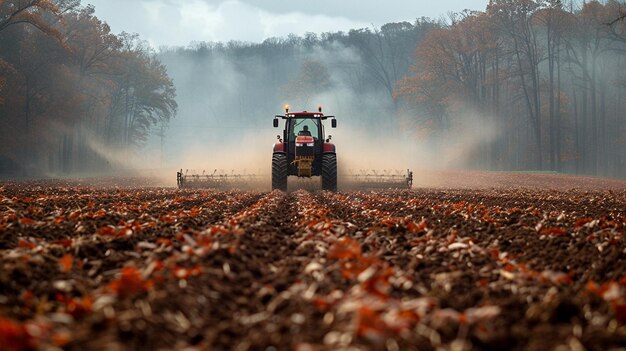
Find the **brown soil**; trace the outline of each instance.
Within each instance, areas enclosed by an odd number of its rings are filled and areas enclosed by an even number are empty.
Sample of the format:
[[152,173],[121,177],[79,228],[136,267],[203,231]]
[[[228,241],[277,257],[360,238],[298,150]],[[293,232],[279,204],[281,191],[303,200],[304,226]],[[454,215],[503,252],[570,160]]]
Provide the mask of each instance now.
[[626,187],[615,181],[536,175],[499,174],[479,182],[494,187],[465,185],[456,189],[422,188],[409,191],[386,190],[331,193],[299,190],[291,193],[196,190],[179,190],[171,188],[115,187],[116,181],[96,187],[74,182],[0,183],[0,350],[145,350],[149,349],[232,350],[606,350],[626,346]]

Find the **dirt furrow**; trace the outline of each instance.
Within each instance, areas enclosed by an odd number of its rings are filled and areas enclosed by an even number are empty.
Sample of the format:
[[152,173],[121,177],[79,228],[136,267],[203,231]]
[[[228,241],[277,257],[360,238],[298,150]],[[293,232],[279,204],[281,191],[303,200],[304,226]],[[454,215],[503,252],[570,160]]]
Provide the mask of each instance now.
[[[609,272],[605,271],[600,275],[590,274],[588,263],[602,264],[605,260],[599,259],[595,244],[581,240],[580,236],[552,236],[534,228],[509,228],[469,216],[467,209],[471,204],[456,205],[459,213],[441,213],[441,202],[421,202],[421,206],[414,207],[410,205],[411,196],[395,193],[382,194],[385,198],[375,199],[377,195],[353,194],[348,195],[326,194],[329,198],[325,205],[339,218],[351,218],[354,223],[368,233],[364,240],[357,237],[364,247],[375,252],[394,266],[413,273],[413,277],[423,293],[436,299],[441,307],[448,307],[459,313],[474,306],[492,304],[507,312],[496,318],[493,324],[499,325],[501,337],[494,333],[490,336],[469,335],[474,347],[489,347],[523,349],[533,349],[540,345],[555,347],[562,339],[574,338],[590,349],[604,349],[596,346],[599,340],[613,339],[618,343],[624,340],[622,332],[608,332],[607,324],[598,325],[596,317],[611,310],[611,302],[599,303],[587,289],[590,276],[618,280],[625,275],[618,255],[608,254],[604,259],[613,262]],[[526,255],[509,255],[500,243],[507,238],[524,241],[524,247],[532,248]],[[578,324],[581,335],[575,336],[569,327],[561,327],[555,321]],[[609,253],[623,249],[623,244],[618,243],[606,248]],[[620,309],[613,304],[613,313],[620,319]],[[559,335],[559,338],[544,338],[548,334]],[[591,246],[593,253],[584,255]],[[618,225],[611,230],[621,230]]]
[[305,191],[264,193],[142,188],[92,188],[67,184],[0,184],[0,342],[11,350],[111,350],[176,349],[199,350],[463,350],[612,349],[626,345],[626,198],[623,191],[596,190],[567,192],[521,188],[353,192],[330,193]]

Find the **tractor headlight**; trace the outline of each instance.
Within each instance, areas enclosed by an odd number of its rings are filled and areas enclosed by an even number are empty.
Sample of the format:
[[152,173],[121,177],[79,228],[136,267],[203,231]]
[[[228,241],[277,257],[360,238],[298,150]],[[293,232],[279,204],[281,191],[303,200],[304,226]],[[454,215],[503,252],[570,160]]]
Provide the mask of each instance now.
[[314,145],[314,143],[307,143],[306,146],[313,147]]
[[300,143],[296,143],[295,146],[297,147],[301,147],[305,144]]

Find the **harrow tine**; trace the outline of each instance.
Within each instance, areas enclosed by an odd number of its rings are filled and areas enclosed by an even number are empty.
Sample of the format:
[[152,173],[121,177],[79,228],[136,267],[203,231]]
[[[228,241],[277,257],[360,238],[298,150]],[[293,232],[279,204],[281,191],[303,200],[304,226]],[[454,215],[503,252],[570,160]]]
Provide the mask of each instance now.
[[349,174],[340,177],[344,179],[344,185],[350,188],[412,188],[413,173],[407,169],[406,173],[400,170],[385,169],[383,170],[366,170],[362,169],[357,172],[353,170],[349,170]]
[[214,169],[211,174],[204,169],[201,173],[188,169],[183,173],[182,168],[177,174],[177,186],[180,188],[213,188],[217,189],[226,188],[249,188],[255,185],[261,185],[261,181],[264,177],[260,174],[254,174],[248,173],[246,169],[241,173],[237,173],[237,171],[233,169],[226,171],[222,169]]

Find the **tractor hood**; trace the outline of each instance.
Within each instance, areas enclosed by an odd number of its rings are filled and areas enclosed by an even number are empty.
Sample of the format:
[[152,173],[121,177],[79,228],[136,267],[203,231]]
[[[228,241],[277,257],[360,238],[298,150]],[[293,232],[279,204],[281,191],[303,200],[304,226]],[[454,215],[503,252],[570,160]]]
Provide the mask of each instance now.
[[298,144],[310,144],[314,143],[314,138],[311,136],[297,136],[295,141],[297,145]]

